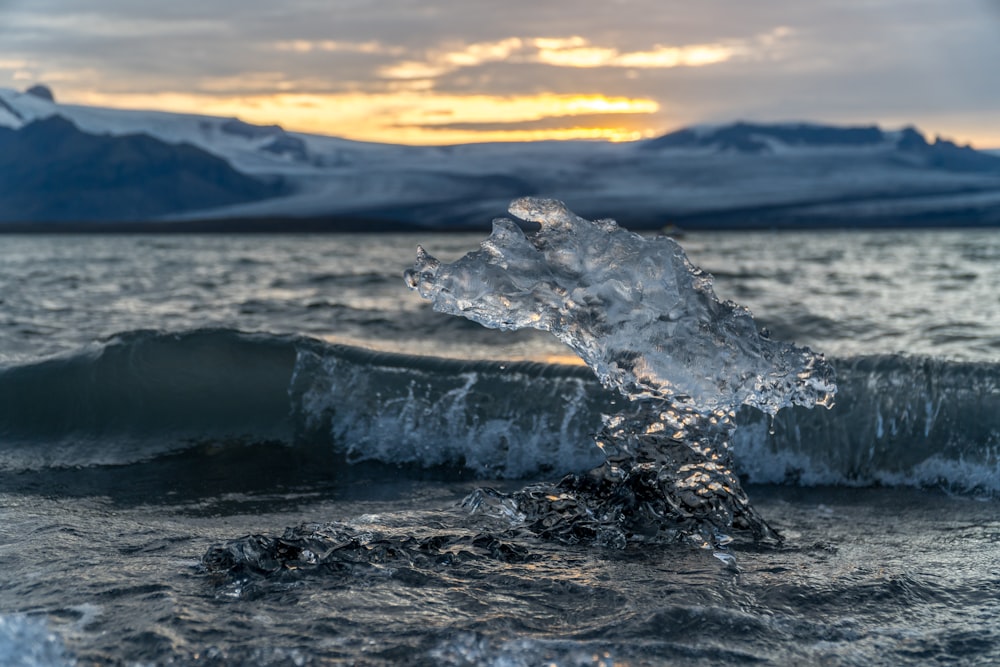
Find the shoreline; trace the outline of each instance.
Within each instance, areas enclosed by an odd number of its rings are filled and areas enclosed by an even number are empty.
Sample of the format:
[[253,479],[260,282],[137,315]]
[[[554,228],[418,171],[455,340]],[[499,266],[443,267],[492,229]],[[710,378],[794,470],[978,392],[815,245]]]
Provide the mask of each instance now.
[[[455,233],[489,233],[492,224],[446,224],[430,225],[382,218],[340,217],[313,217],[214,218],[170,221],[42,221],[0,222],[0,235],[141,234],[274,234]],[[919,231],[1000,229],[1000,219],[985,219],[978,217],[927,216],[916,219],[884,219],[870,222],[855,220],[803,221],[792,219],[769,219],[743,211],[706,216],[673,217],[661,224],[642,218],[631,220],[624,216],[619,221],[620,226],[633,231],[663,231],[669,234],[690,232],[741,231],[818,232],[847,230],[872,231],[915,230]]]

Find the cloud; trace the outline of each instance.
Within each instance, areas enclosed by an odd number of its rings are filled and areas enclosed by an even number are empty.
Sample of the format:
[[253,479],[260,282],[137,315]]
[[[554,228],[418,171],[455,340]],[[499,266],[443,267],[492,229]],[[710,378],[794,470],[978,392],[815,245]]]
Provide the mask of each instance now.
[[6,17],[7,31],[34,34],[72,34],[78,37],[91,37],[102,38],[126,35],[142,35],[147,38],[183,35],[187,36],[216,34],[225,29],[227,24],[222,17],[211,19],[190,19],[170,21],[164,21],[152,18],[111,16],[97,11],[92,12],[84,11],[77,13],[58,13],[18,12]]
[[644,51],[621,52],[616,48],[591,46],[585,38],[575,36],[568,39],[554,39],[540,38],[533,41],[538,50],[535,58],[539,62],[558,67],[592,68],[600,67],[651,68],[696,67],[720,63],[731,59],[740,51],[736,48],[720,44],[708,44],[685,46],[669,46],[657,45],[652,49]]
[[444,120],[444,116],[436,122],[420,124],[415,126],[400,124],[397,127],[417,127],[424,130],[435,131],[466,131],[476,133],[491,133],[558,130],[600,130],[606,135],[610,134],[638,138],[647,134],[645,112],[621,112],[613,114],[595,113],[578,113],[554,116],[547,116],[531,120],[461,121],[451,122]]
[[681,67],[699,67],[721,63],[768,48],[773,48],[778,41],[792,33],[791,29],[783,26],[748,40],[732,40],[728,42],[682,45],[678,46],[657,44],[648,50],[622,51],[612,46],[596,45],[583,36],[522,38],[510,37],[495,41],[454,45],[450,48],[430,50],[418,59],[407,59],[381,67],[377,72],[381,77],[395,79],[433,79],[460,69],[477,67],[488,63],[505,62],[520,64],[538,63],[554,67],[577,68],[600,68],[659,69]]
[[381,77],[392,79],[432,79],[465,67],[476,67],[487,63],[507,60],[523,48],[524,41],[514,36],[497,41],[476,43],[445,49],[430,50],[422,59],[408,59],[381,67],[378,72]]
[[32,65],[31,61],[23,59],[4,58],[0,58],[0,69],[7,70],[14,70],[23,69]]
[[[1000,61],[1000,27],[992,0],[815,0],[804,4],[777,0],[682,3],[676,0],[605,0],[601,3],[469,0],[176,0],[161,4],[123,0],[0,0],[0,86],[19,87],[38,81],[54,83],[59,100],[150,107],[169,101],[188,110],[225,109],[228,115],[271,114],[268,121],[362,138],[392,139],[387,128],[398,125],[398,141],[447,141],[446,136],[494,137],[502,121],[468,116],[482,98],[515,112],[525,100],[541,101],[541,95],[654,101],[658,110],[619,115],[621,122],[571,114],[542,106],[538,118],[517,120],[525,131],[610,132],[645,124],[644,131],[660,132],[690,123],[741,118],[869,123],[899,119],[963,140],[971,138],[962,128],[986,128],[1000,103],[994,63]],[[331,126],[283,105],[289,95],[323,104],[358,104],[359,113],[347,116],[339,109]],[[406,110],[455,104],[450,129],[424,120],[403,120]],[[506,108],[500,100],[522,100]]]
[[373,94],[368,92],[317,94],[282,93],[253,95],[131,94],[87,94],[80,102],[93,105],[170,110],[176,112],[238,117],[259,124],[280,124],[290,129],[323,134],[345,135],[344,127],[353,127],[352,138],[374,141],[433,144],[484,141],[599,138],[615,140],[634,139],[642,136],[642,124],[635,121],[638,116],[657,112],[660,104],[649,98],[608,97],[600,95],[558,95],[546,93],[515,96],[429,94],[425,91],[403,90]]
[[269,46],[276,51],[303,53],[319,52],[334,53],[338,52],[378,54],[398,56],[406,52],[402,47],[387,45],[375,40],[359,42],[331,40],[327,39],[319,40],[310,40],[297,39],[293,40],[274,41]]

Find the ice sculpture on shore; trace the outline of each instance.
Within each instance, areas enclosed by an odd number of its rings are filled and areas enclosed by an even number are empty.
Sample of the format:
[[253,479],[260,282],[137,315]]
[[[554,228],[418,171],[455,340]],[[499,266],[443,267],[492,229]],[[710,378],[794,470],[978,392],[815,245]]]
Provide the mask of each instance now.
[[607,454],[607,463],[584,476],[571,475],[555,485],[532,486],[508,497],[484,490],[468,500],[473,509],[516,517],[535,533],[566,541],[593,541],[621,547],[630,539],[688,536],[714,543],[725,542],[732,528],[749,530],[756,538],[777,537],[750,506],[732,470],[728,448],[734,409],[747,404],[771,414],[788,405],[831,405],[835,389],[832,370],[822,357],[805,348],[771,340],[759,331],[748,309],[715,297],[710,276],[690,264],[680,246],[667,237],[647,239],[618,227],[613,220],[583,220],[556,200],[521,198],[511,203],[510,213],[542,227],[526,235],[512,220],[499,219],[481,248],[446,266],[419,248],[416,264],[404,274],[408,285],[432,302],[435,310],[466,317],[488,327],[510,330],[529,327],[550,331],[582,357],[603,382],[634,401],[625,412],[608,418],[596,442]]

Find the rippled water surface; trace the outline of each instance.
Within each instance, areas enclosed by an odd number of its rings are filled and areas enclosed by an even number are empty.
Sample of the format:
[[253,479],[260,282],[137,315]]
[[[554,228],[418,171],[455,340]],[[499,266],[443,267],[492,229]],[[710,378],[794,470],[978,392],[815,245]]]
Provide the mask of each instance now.
[[[665,546],[612,550],[559,546],[526,537],[509,541],[517,557],[497,557],[471,544],[477,529],[466,526],[454,506],[472,484],[377,481],[368,476],[367,490],[260,491],[186,500],[86,497],[40,499],[7,493],[0,496],[3,549],[1,608],[45,620],[83,664],[296,664],[609,665],[705,665],[725,663],[880,665],[944,663],[988,664],[1000,657],[1000,605],[995,594],[1000,575],[994,556],[1000,527],[991,504],[912,491],[750,489],[758,505],[788,536],[788,545],[775,550],[735,549],[733,566],[702,550]],[[465,536],[467,542],[446,552],[413,551],[387,555],[381,563],[285,572],[280,576],[218,581],[204,574],[198,558],[222,537],[256,533],[280,534],[285,525],[342,520],[355,530],[407,536]],[[18,638],[3,635],[0,625],[0,649],[12,651]]]
[[[499,357],[565,354],[565,348],[547,336],[531,332],[497,333],[436,313],[402,287],[401,275],[419,242],[446,261],[476,247],[483,235],[398,234],[315,236],[86,236],[82,237],[0,236],[0,355],[22,357],[72,350],[90,341],[124,331],[152,328],[181,330],[211,326],[311,335],[413,352]],[[715,275],[718,295],[748,306],[776,338],[791,339],[833,356],[901,352],[964,360],[999,360],[1000,350],[1000,233],[990,230],[694,234],[680,240],[694,263]]]
[[[484,484],[506,492],[584,469],[598,458],[587,438],[607,397],[588,385],[584,370],[553,366],[568,350],[539,332],[496,332],[432,311],[402,283],[418,242],[448,261],[477,246],[482,235],[224,236],[0,236],[0,665],[440,665],[995,664],[1000,662],[1000,515],[992,489],[999,488],[1000,233],[987,231],[881,232],[694,234],[680,240],[694,262],[715,275],[717,295],[748,305],[775,337],[806,344],[836,360],[842,379],[838,408],[807,417],[795,412],[741,426],[733,443],[744,479],[784,483],[747,485],[755,507],[786,539],[780,546],[739,540],[725,550],[698,549],[686,544],[633,544],[622,550],[553,543],[466,513],[459,502]],[[344,351],[328,342],[469,359],[532,359],[541,364],[449,364]],[[903,465],[927,474],[904,479]]]

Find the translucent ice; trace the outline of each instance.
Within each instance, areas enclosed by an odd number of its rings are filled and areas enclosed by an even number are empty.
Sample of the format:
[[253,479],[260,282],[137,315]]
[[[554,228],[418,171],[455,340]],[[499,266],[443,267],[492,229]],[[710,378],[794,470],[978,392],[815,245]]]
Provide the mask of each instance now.
[[608,418],[596,440],[608,460],[585,476],[570,475],[555,485],[535,485],[509,496],[492,491],[478,491],[465,503],[472,511],[522,524],[539,535],[568,542],[593,542],[619,547],[634,539],[689,538],[704,546],[724,546],[732,529],[750,531],[756,539],[778,537],[750,505],[732,468],[728,442],[733,429],[733,409],[744,404],[772,414],[789,405],[831,405],[835,387],[832,370],[821,356],[807,349],[771,340],[759,331],[747,308],[715,298],[711,276],[691,265],[680,246],[667,237],[647,239],[618,227],[613,220],[583,220],[556,200],[524,198],[513,201],[509,212],[524,220],[541,224],[538,231],[526,234],[512,220],[499,219],[481,248],[446,266],[418,247],[417,262],[405,275],[408,285],[433,303],[435,310],[460,315],[489,327],[510,330],[528,327],[551,331],[583,358],[605,385],[616,388],[633,401],[627,410]]
[[433,303],[434,310],[463,316],[488,327],[511,330],[529,327],[550,331],[580,355],[605,385],[614,386],[630,398],[657,398],[686,404],[699,411],[729,410],[745,403],[772,414],[786,405],[830,405],[835,389],[829,367],[812,351],[772,340],[760,333],[748,309],[729,301],[721,302],[714,295],[711,276],[691,264],[678,244],[665,236],[649,240],[620,228],[611,220],[587,221],[573,214],[560,201],[522,197],[511,204],[509,212],[525,220],[540,223],[541,230],[527,235],[512,221],[500,218],[479,250],[445,266],[419,247],[416,265],[405,274],[408,284]]

